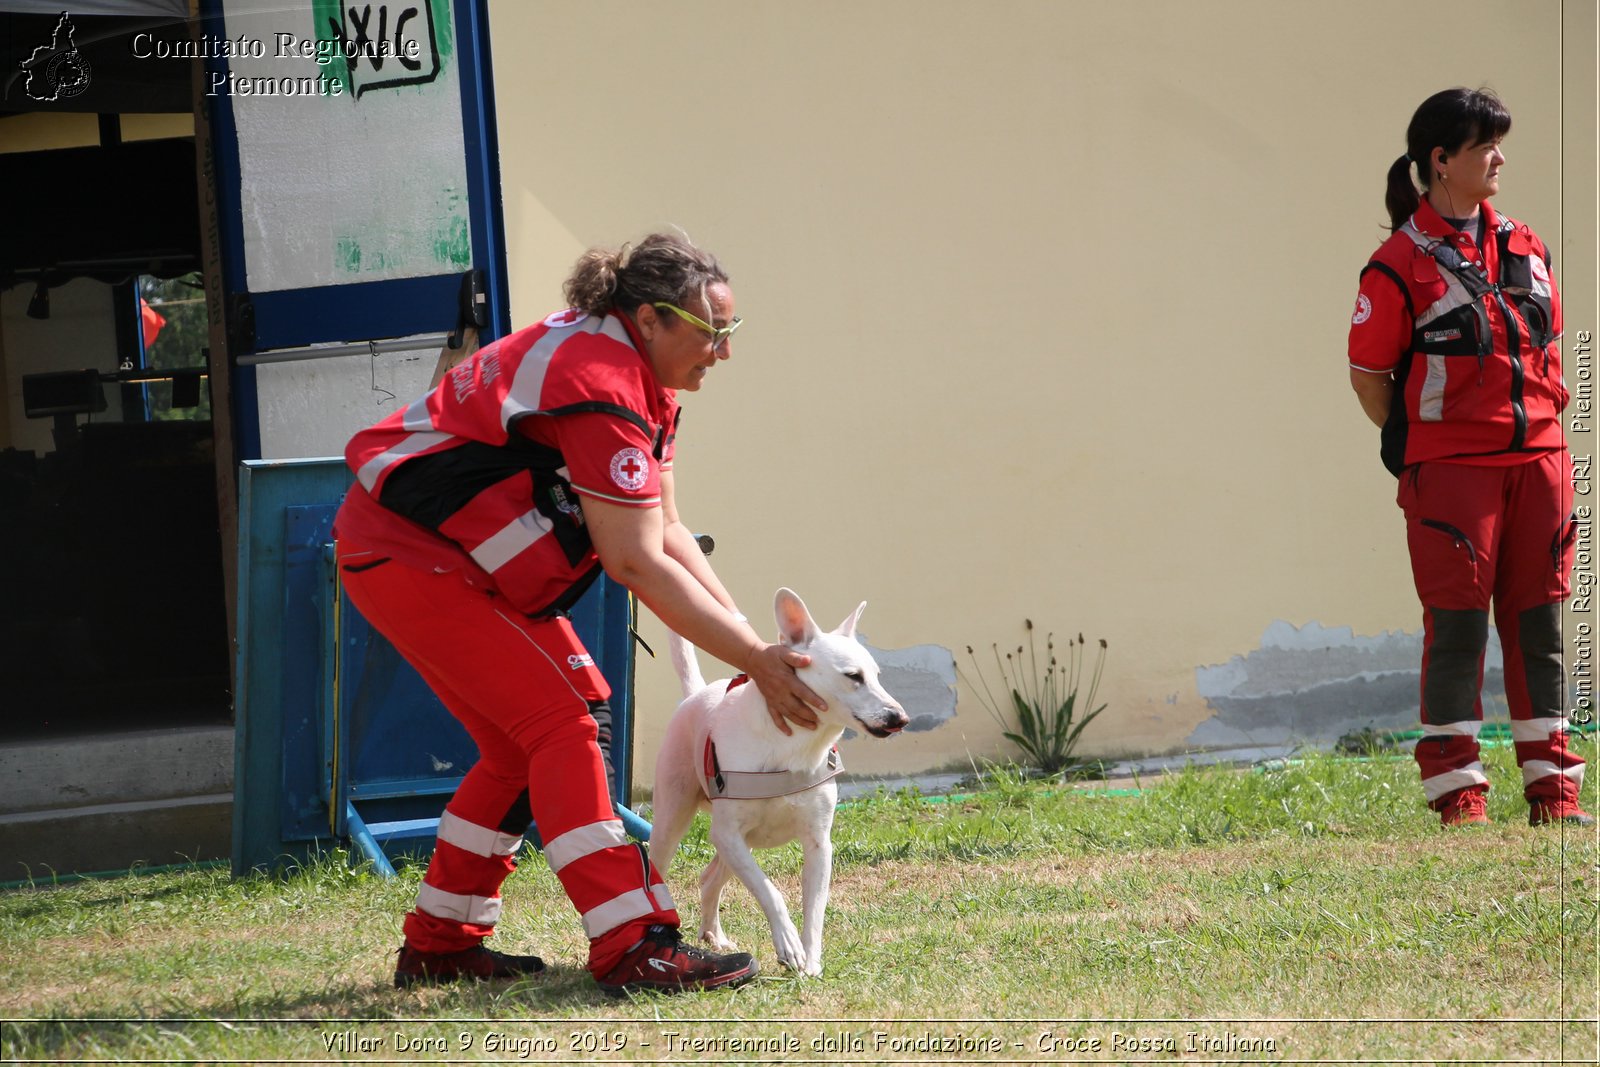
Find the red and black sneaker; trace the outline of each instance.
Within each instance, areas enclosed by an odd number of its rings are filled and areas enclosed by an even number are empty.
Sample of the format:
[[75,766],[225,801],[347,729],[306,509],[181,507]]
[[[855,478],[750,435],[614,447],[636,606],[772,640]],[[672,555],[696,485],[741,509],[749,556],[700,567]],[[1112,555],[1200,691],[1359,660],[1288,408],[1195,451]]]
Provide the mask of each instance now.
[[1565,823],[1583,826],[1594,825],[1595,818],[1582,810],[1577,802],[1563,799],[1554,801],[1535,801],[1530,804],[1529,819],[1529,826],[1537,826],[1555,823]]
[[696,947],[682,945],[682,933],[675,927],[655,925],[648,928],[644,936],[609,973],[596,979],[605,992],[616,995],[632,990],[655,990],[667,993],[675,993],[737,986],[755,977],[760,970],[749,953],[716,954]]
[[394,978],[395,988],[405,988],[416,983],[439,984],[465,979],[488,980],[520,977],[544,971],[545,964],[538,956],[509,955],[485,948],[481,945],[450,953],[424,953],[407,945],[400,947]]
[[1469,786],[1455,791],[1435,802],[1440,813],[1442,827],[1488,824],[1486,796],[1481,788]]

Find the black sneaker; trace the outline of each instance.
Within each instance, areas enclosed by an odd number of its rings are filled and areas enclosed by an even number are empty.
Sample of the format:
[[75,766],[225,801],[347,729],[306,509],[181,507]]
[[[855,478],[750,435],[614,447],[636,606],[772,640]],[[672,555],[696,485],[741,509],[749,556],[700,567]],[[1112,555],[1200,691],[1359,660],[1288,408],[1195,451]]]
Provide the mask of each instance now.
[[696,947],[682,945],[682,933],[675,927],[655,925],[648,928],[644,937],[629,950],[613,970],[597,980],[602,989],[616,996],[630,990],[655,990],[672,993],[737,986],[755,977],[760,970],[749,953],[716,954]]
[[487,980],[519,977],[544,971],[544,962],[537,956],[509,955],[487,949],[480,945],[450,953],[424,953],[404,944],[400,949],[394,979],[395,988],[404,988],[419,982],[431,984],[451,982],[462,979]]

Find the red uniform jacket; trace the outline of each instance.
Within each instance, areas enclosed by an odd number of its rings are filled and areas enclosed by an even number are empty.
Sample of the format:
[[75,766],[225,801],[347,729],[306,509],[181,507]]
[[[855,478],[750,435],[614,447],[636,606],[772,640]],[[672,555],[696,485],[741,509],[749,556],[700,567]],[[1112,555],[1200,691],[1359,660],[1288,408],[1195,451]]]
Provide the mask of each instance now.
[[660,472],[670,467],[678,410],[674,392],[659,386],[623,316],[589,316],[569,310],[490,344],[452,370],[434,391],[351,438],[345,458],[358,477],[335,523],[338,531],[397,561],[439,570],[462,569],[474,583],[491,585],[527,615],[548,614],[570,608],[600,571],[585,525],[579,493],[634,507],[660,504]]
[[1354,369],[1394,375],[1396,395],[1382,436],[1384,465],[1397,474],[1406,466],[1427,460],[1450,459],[1492,464],[1521,462],[1540,451],[1565,447],[1559,416],[1568,400],[1560,365],[1561,309],[1546,245],[1523,224],[1498,215],[1483,202],[1484,236],[1481,249],[1468,235],[1455,231],[1425,200],[1411,219],[1379,248],[1363,271],[1349,338],[1349,362]]

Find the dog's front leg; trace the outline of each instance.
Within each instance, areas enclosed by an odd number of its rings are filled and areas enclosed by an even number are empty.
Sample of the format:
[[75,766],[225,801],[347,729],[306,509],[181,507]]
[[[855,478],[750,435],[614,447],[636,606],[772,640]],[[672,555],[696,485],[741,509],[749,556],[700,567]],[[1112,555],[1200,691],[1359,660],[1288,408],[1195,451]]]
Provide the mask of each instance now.
[[825,830],[820,837],[812,836],[803,841],[803,910],[802,939],[806,960],[803,973],[814,977],[822,974],[822,930],[831,882],[832,848],[830,835]]
[[718,852],[701,876],[700,882],[701,898],[701,925],[700,938],[716,952],[734,952],[737,947],[724,933],[720,920],[720,903],[722,891],[732,873]]
[[762,908],[772,930],[774,946],[780,963],[795,970],[804,970],[805,953],[800,936],[788,914],[785,903],[776,888],[759,866],[746,842],[744,834],[736,819],[719,818],[715,810],[718,803],[750,803],[746,801],[715,801],[710,836],[721,860],[749,890]]

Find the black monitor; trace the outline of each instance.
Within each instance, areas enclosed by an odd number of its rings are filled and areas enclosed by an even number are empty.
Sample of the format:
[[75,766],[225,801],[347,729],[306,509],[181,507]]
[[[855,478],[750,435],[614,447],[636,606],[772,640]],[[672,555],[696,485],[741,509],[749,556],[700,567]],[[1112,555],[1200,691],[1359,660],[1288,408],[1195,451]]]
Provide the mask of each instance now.
[[100,413],[106,410],[107,403],[99,371],[91,369],[22,375],[24,410],[28,418],[40,418],[63,415]]

